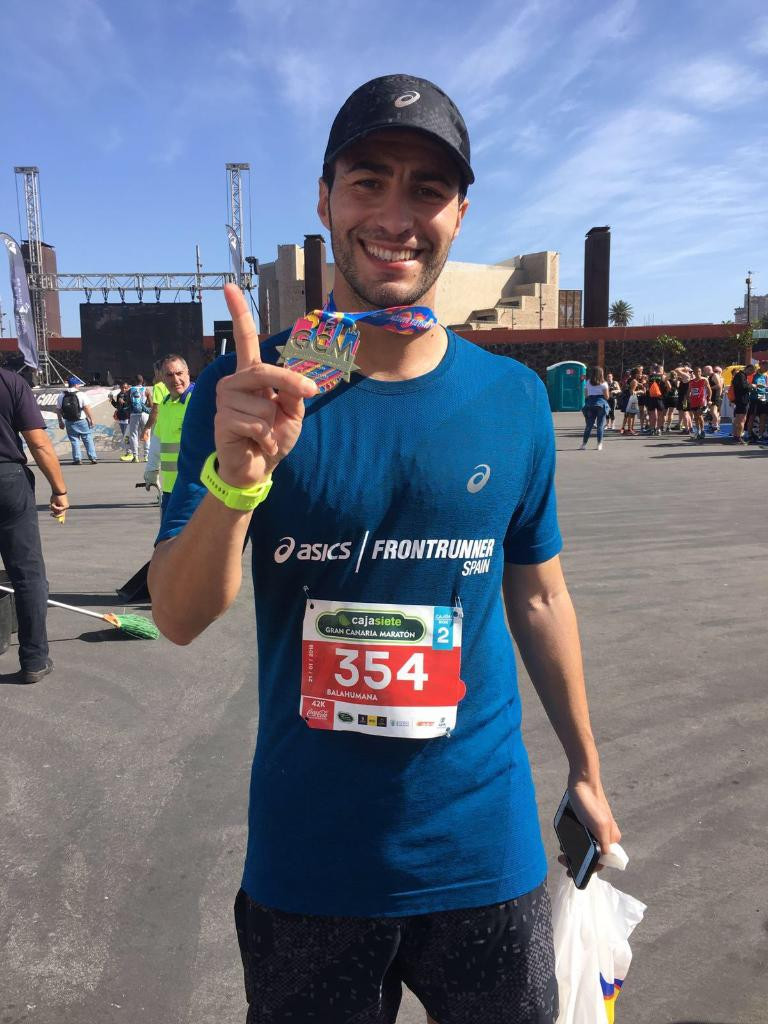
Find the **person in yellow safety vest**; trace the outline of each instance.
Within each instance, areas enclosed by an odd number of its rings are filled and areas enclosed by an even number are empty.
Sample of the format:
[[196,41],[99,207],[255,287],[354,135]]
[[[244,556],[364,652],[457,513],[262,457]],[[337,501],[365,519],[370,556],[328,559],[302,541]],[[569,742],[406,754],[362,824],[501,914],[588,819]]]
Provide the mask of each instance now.
[[159,409],[160,406],[169,393],[168,387],[163,380],[163,366],[165,358],[156,361],[153,365],[152,408],[141,440],[148,445],[150,441],[151,432],[156,422]]
[[188,400],[194,387],[190,382],[189,368],[183,357],[173,354],[164,358],[162,365],[162,376],[169,393],[159,405],[151,440],[148,460],[144,475],[145,485],[162,487],[162,510],[164,514],[177,477],[182,425],[188,406]]

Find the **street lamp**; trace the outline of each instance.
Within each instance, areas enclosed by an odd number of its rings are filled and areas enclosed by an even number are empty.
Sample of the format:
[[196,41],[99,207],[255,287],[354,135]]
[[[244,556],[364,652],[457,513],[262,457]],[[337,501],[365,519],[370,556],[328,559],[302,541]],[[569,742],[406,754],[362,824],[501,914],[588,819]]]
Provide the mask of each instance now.
[[751,322],[751,299],[752,271],[748,269],[747,273],[746,282],[745,280],[747,290],[746,295],[746,323],[748,327]]

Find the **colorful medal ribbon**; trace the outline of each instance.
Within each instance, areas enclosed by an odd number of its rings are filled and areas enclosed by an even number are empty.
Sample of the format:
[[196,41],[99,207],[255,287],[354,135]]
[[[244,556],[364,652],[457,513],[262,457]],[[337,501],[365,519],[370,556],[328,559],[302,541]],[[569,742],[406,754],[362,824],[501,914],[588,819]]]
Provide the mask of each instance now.
[[365,322],[392,332],[406,335],[426,332],[437,326],[438,320],[435,314],[430,308],[421,306],[396,306],[383,309],[352,313],[337,313],[332,290],[322,312],[323,316],[330,314],[347,318],[353,323]]
[[329,391],[343,380],[350,381],[351,373],[359,368],[353,363],[360,341],[360,333],[355,325],[361,321],[401,335],[424,333],[437,325],[437,318],[431,308],[418,306],[402,306],[352,313],[337,312],[332,291],[324,308],[307,314],[297,320],[285,345],[278,347],[280,363],[314,381],[321,393]]

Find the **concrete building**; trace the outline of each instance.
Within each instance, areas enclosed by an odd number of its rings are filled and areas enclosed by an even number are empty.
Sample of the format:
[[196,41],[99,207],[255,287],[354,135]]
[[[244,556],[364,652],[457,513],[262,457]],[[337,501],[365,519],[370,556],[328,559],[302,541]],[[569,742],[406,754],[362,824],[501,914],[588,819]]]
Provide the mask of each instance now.
[[[561,327],[561,294],[559,288],[559,253],[547,251],[523,255],[493,265],[448,261],[439,280],[435,310],[441,323],[463,330],[478,330],[502,327],[518,330]],[[259,264],[259,306],[262,333],[270,333],[289,328],[305,311],[304,284],[304,251],[299,245],[280,245],[275,262]],[[571,296],[568,327],[580,325],[581,292],[567,292]],[[334,264],[326,263],[323,278],[324,294],[333,287]],[[574,311],[574,296],[578,296],[578,312]]]
[[[768,295],[757,295],[753,294],[750,299],[750,319],[753,324],[762,320],[762,318],[768,316]],[[747,296],[745,293],[744,298],[743,306],[734,308],[734,323],[747,324]]]

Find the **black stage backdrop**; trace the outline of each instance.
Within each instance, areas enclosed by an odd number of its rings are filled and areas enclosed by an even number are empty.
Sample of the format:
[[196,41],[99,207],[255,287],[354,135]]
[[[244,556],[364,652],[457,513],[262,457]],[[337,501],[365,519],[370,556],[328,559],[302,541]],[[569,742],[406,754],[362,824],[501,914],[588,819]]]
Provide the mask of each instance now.
[[106,382],[108,372],[114,380],[129,379],[140,372],[148,383],[152,381],[153,363],[167,354],[179,354],[187,360],[193,377],[199,374],[203,365],[203,340],[202,306],[199,302],[147,303],[82,303],[80,309],[83,370],[88,378],[97,374]]

